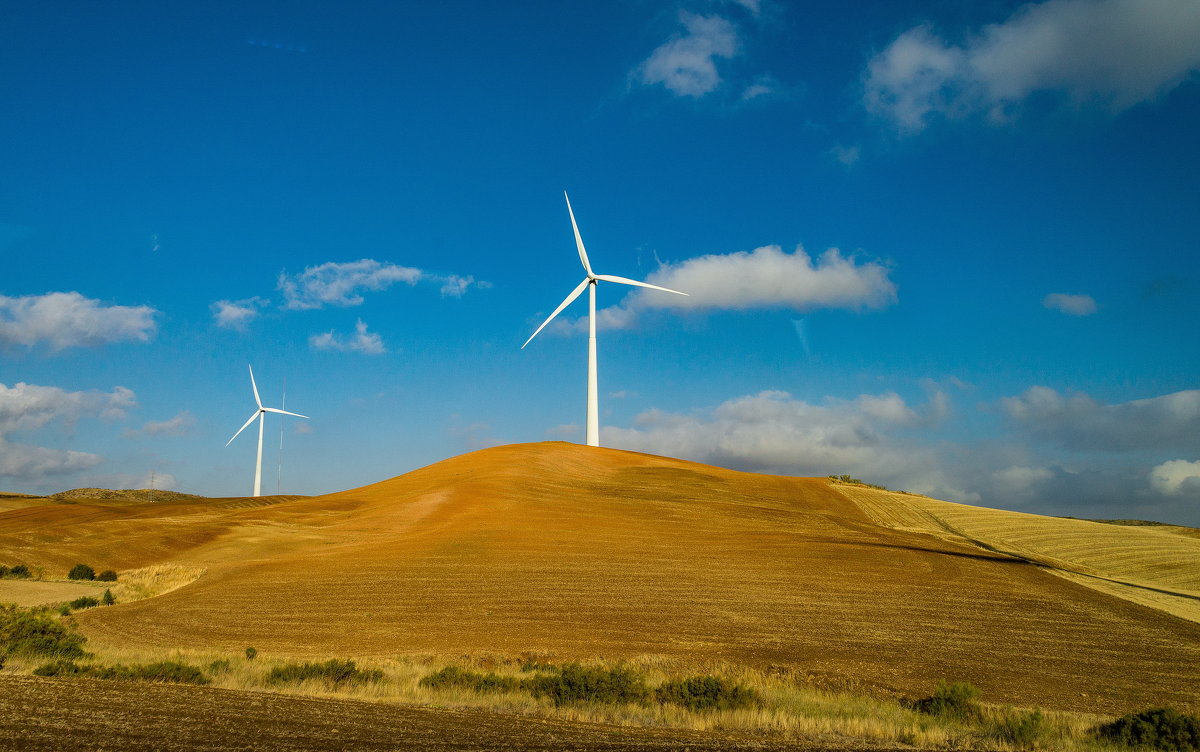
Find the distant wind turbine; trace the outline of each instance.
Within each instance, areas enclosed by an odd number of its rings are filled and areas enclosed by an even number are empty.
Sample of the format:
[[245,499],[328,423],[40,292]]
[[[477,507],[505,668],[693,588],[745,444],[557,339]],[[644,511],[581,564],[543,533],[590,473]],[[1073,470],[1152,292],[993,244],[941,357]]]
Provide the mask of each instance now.
[[268,412],[308,419],[310,417],[275,408],[263,407],[251,367],[249,367],[253,393],[257,406],[257,410],[224,446],[228,447],[236,437],[257,418],[259,422],[258,431],[258,443],[254,490],[253,497],[261,496],[261,478],[264,425],[264,415]]
[[622,277],[594,273],[592,269],[567,195],[564,191],[579,256],[587,276],[563,301],[522,346],[522,350],[552,320],[578,297],[586,287],[589,291],[589,336],[586,429],[586,443],[590,446],[599,446],[596,326],[596,288],[599,280],[646,288],[687,296],[685,293]]

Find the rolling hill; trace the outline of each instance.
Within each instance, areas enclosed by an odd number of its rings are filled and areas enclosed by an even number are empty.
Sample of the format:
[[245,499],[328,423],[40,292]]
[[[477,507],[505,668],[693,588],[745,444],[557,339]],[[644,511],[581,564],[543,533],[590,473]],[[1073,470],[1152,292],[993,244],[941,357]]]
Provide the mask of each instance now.
[[1113,713],[1156,703],[1200,710],[1200,625],[1194,618],[1200,563],[1200,538],[1149,530],[973,508],[813,479],[746,474],[668,458],[560,443],[501,446],[447,460],[381,483],[319,497],[173,501],[146,505],[92,503],[28,505],[0,513],[0,557],[64,572],[77,561],[124,570],[167,562],[204,575],[166,595],[78,614],[82,629],[96,645],[259,651],[303,657],[347,656],[535,654],[557,659],[659,655],[698,665],[720,662],[791,671],[830,684],[909,694],[927,693],[939,679],[969,680],[991,701]]

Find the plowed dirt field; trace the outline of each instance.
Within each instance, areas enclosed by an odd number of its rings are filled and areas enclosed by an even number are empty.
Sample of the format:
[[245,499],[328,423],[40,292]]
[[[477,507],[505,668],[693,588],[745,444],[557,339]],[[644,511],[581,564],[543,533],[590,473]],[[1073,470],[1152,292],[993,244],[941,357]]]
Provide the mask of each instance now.
[[108,750],[127,752],[307,752],[349,750],[357,752],[507,750],[531,752],[644,752],[687,749],[696,752],[734,752],[743,750],[815,752],[831,748],[805,744],[757,740],[743,736],[559,722],[486,713],[415,708],[363,702],[307,698],[196,687],[0,676],[0,751],[45,752]]

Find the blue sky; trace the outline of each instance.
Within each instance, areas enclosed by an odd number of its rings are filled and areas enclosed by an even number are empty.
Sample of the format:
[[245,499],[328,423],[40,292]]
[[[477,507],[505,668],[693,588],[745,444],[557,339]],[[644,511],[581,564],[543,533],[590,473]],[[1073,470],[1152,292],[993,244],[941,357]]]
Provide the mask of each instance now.
[[246,365],[252,363],[266,404],[305,413],[311,421],[268,419],[263,491],[322,493],[375,482],[463,452],[498,443],[583,438],[586,304],[582,299],[522,351],[519,346],[582,277],[561,192],[568,190],[595,269],[690,292],[688,298],[600,285],[601,443],[755,471],[805,475],[841,474],[963,502],[1082,517],[1145,517],[1200,525],[1200,303],[1200,138],[1200,7],[1189,0],[1047,0],[1041,3],[863,2],[844,7],[763,0],[590,4],[412,3],[9,4],[0,34],[0,261],[0,490],[42,492],[89,486],[164,486],[207,495],[246,495],[253,481],[254,434],[222,446],[254,409]]

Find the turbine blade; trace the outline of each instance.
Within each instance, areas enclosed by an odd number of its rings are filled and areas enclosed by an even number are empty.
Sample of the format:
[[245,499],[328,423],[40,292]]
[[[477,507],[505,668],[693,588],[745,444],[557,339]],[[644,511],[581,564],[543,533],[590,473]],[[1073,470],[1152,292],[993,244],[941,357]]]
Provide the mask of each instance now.
[[541,325],[521,347],[522,349],[552,320],[566,307],[576,299],[584,290],[590,282],[590,278],[585,278],[567,297]]
[[225,446],[228,447],[237,436],[254,422],[254,420],[258,418],[262,411],[256,411],[236,433],[230,439]]
[[252,366],[249,366],[251,380],[254,397],[259,408],[262,408],[261,400],[256,385],[253,373]]
[[266,412],[270,412],[275,413],[308,419],[309,416],[302,415],[295,413],[279,409],[265,407],[261,409]]
[[622,277],[610,275],[595,275],[597,279],[607,281],[623,284],[642,287],[686,296],[690,294],[682,292]]
[[564,190],[564,195],[567,204],[579,255],[582,263],[589,278],[594,277],[589,261],[571,206],[567,193]]

